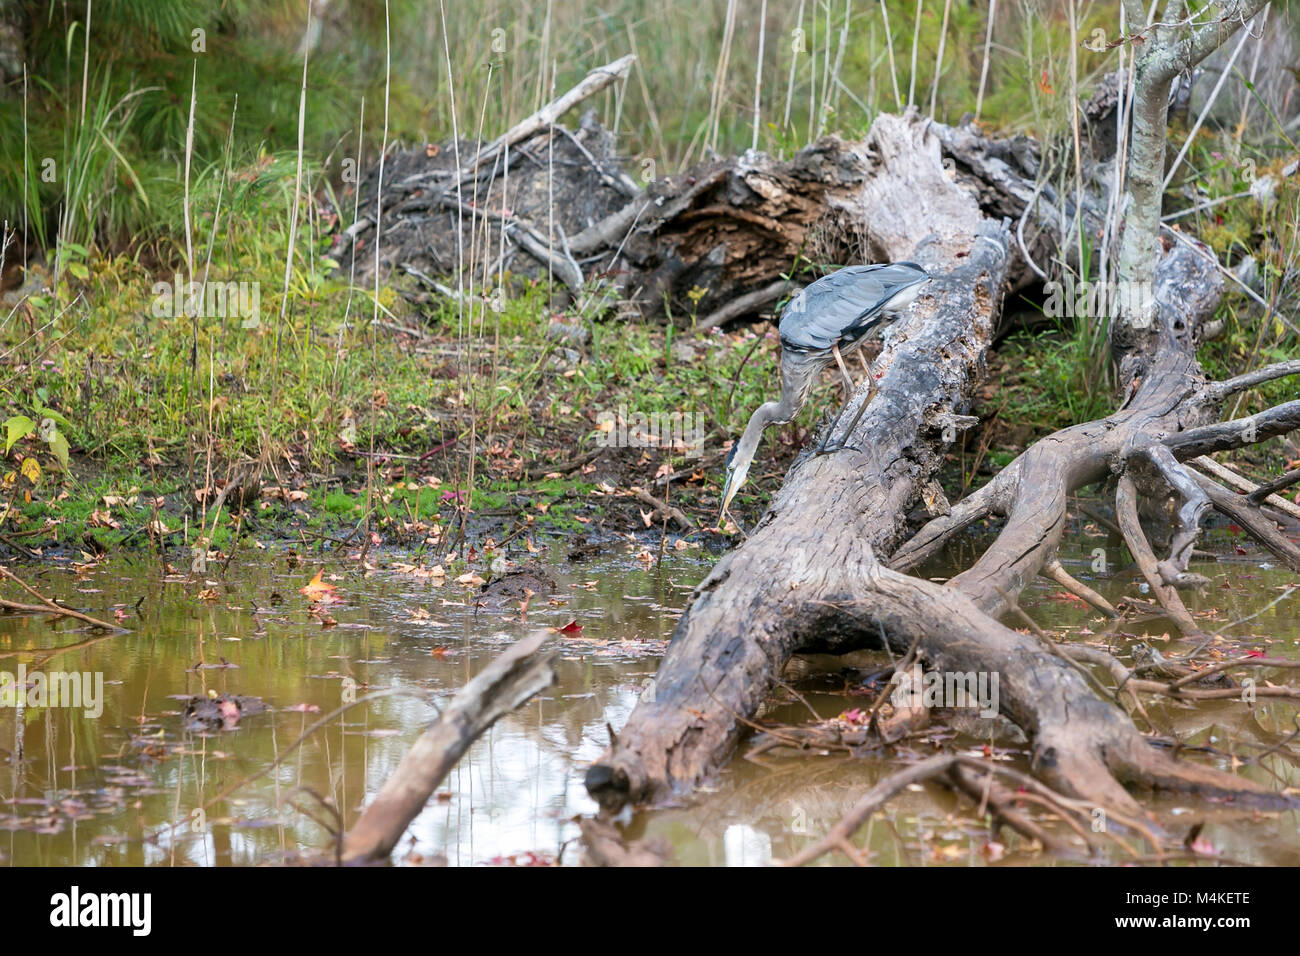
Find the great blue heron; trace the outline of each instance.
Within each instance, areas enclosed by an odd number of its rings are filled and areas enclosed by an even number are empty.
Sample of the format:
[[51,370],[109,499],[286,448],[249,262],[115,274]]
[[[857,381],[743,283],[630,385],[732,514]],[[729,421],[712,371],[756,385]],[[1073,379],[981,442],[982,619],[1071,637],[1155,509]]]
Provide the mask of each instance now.
[[[837,363],[843,379],[847,400],[854,389],[842,356],[859,347],[874,329],[904,312],[931,277],[920,265],[910,262],[849,266],[817,280],[795,296],[783,311],[779,322],[782,388],[780,400],[764,403],[753,413],[740,439],[733,446],[726,461],[726,477],[718,522],[720,527],[732,499],[745,480],[764,429],[769,425],[791,422],[805,403],[819,373],[832,361]],[[825,450],[839,418],[838,414],[828,429],[821,450]]]

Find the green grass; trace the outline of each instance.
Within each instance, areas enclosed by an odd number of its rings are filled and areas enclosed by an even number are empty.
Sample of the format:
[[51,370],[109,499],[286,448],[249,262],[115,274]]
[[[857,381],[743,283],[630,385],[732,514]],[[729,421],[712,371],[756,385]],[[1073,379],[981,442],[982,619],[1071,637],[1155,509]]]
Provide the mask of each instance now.
[[[880,111],[897,109],[894,85],[928,112],[943,27],[943,0],[886,0],[891,46],[880,4],[868,3],[845,8],[772,4],[762,25],[756,8],[740,5],[726,74],[717,76],[728,0],[676,0],[648,6],[639,0],[527,2],[446,3],[446,31],[437,4],[392,0],[392,72],[385,78],[384,3],[354,0],[345,23],[327,19],[307,59],[305,161],[341,193],[343,161],[355,151],[363,97],[366,102],[363,167],[371,165],[381,140],[385,79],[389,81],[390,139],[414,142],[495,135],[598,67],[631,51],[639,57],[629,82],[590,101],[634,168],[649,162],[660,176],[704,157],[706,143],[725,154],[741,151],[753,141],[758,32],[766,27],[758,127],[759,147],[785,156],[824,131],[860,135]],[[169,4],[125,2],[95,8],[86,45],[85,7],[23,0],[17,4],[31,25],[25,125],[21,108],[0,110],[0,219],[28,225],[42,247],[59,235],[89,251],[145,247],[164,260],[183,247],[183,176],[191,96],[195,99],[192,177],[218,170],[228,155],[296,153],[304,5],[288,0],[197,0],[180,13]],[[1065,0],[1035,0],[1026,8],[1002,7],[982,110],[985,119],[1000,127],[1044,134],[1066,123],[1069,82],[1060,72],[1070,47]],[[934,109],[938,119],[954,122],[977,106],[987,17],[983,5],[952,3]],[[1089,5],[1080,33],[1117,23],[1117,0]],[[1114,56],[1082,52],[1083,76],[1113,68]],[[917,9],[921,14],[912,75],[913,31]],[[19,82],[8,103],[20,108],[23,91]],[[45,161],[54,161],[57,175],[44,177]],[[196,52],[195,29],[203,29],[202,50]]]

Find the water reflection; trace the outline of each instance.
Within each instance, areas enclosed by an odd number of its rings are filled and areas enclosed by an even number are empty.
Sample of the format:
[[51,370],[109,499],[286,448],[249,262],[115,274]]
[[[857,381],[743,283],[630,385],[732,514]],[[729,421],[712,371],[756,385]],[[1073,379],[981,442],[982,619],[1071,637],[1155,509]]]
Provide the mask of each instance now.
[[[474,608],[463,588],[386,568],[366,575],[346,563],[331,567],[344,603],[330,607],[333,627],[312,615],[298,590],[316,569],[264,554],[233,563],[225,577],[205,586],[163,582],[155,563],[119,559],[85,572],[67,566],[41,570],[37,586],[101,617],[119,607],[132,633],[103,638],[73,621],[14,615],[0,616],[0,669],[87,671],[104,677],[103,713],[96,720],[73,708],[0,707],[0,862],[24,865],[220,865],[277,862],[305,850],[330,851],[337,807],[346,826],[396,767],[416,734],[435,714],[433,699],[452,694],[504,647],[537,626],[583,625],[580,639],[562,641],[556,686],[498,722],[451,774],[393,855],[398,862],[451,864],[577,862],[575,816],[596,810],[582,786],[582,774],[633,708],[696,581],[713,560],[694,550],[668,552],[658,569],[632,544],[583,567],[545,562],[560,586],[554,594],[533,599],[525,622],[514,606]],[[666,836],[679,864],[761,865],[818,840],[894,764],[880,760],[804,754],[738,758],[691,804],[638,815],[625,828],[629,837]],[[919,865],[1051,862],[1014,844],[999,848],[966,806],[942,788],[925,786],[902,793],[859,834],[874,863]],[[1194,707],[1166,702],[1147,707],[1162,732],[1216,751],[1215,763],[1228,769],[1235,754],[1248,762],[1243,772],[1276,788],[1300,785],[1294,764],[1278,753],[1253,763],[1251,745],[1279,746],[1294,729],[1295,706],[1270,700],[1251,708],[1227,701]],[[1270,654],[1294,656],[1300,643],[1300,595],[1258,613],[1296,580],[1285,571],[1233,560],[1196,566],[1214,585],[1191,605],[1224,624],[1257,614],[1232,632]],[[1227,857],[1256,862],[1300,864],[1300,831],[1295,813],[1251,816],[1183,797],[1151,800],[1172,829],[1205,820],[1204,836]],[[240,718],[235,730],[203,734],[183,730],[183,698],[228,695],[263,698],[274,711]],[[1023,604],[1039,622],[1090,640],[1107,624],[1043,581],[1028,588]],[[1113,600],[1139,593],[1132,575],[1092,573],[1087,539],[1064,558],[1071,571]],[[807,704],[827,718],[861,704],[840,681],[804,688]],[[348,689],[395,692],[353,709],[293,747],[307,728],[340,705]],[[1166,650],[1163,621],[1130,622],[1111,638],[1119,647],[1141,641]],[[991,742],[987,729],[971,726],[953,740],[973,752]],[[777,706],[774,716],[794,723],[809,718],[800,702]],[[1014,736],[991,740],[1024,767]]]

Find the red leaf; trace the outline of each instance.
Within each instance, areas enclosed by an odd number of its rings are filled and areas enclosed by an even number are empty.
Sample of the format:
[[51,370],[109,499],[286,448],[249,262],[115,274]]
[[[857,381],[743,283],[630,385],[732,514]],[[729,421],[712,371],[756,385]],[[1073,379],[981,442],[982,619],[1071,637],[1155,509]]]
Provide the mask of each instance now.
[[583,628],[583,626],[577,623],[576,620],[572,620],[566,625],[558,629],[560,634],[578,634]]

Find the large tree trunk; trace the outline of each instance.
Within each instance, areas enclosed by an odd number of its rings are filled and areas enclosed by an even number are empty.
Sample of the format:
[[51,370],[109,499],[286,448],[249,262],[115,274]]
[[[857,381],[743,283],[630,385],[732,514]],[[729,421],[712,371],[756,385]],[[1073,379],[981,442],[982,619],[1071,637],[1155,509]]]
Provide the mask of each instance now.
[[[1010,258],[1008,228],[983,218],[975,199],[945,175],[938,141],[919,120],[881,116],[861,153],[874,156],[856,197],[840,197],[838,208],[854,211],[876,257],[918,259],[940,278],[889,338],[879,361],[878,392],[849,440],[855,449],[796,461],[767,513],[740,547],[723,558],[696,591],[656,678],[652,699],[642,699],[608,753],[588,771],[588,788],[605,806],[659,800],[715,771],[731,753],[747,720],[769,694],[791,654],[806,650],[841,652],[887,642],[899,652],[915,644],[927,666],[944,671],[999,674],[1002,712],[1027,732],[1036,768],[1059,789],[1129,817],[1139,808],[1121,783],[1181,788],[1228,797],[1281,800],[1248,780],[1172,758],[1151,746],[1123,711],[1097,697],[1064,653],[998,622],[1029,581],[1053,559],[1065,524],[1067,495],[1116,471],[1128,478],[1134,462],[1149,460],[1156,473],[1180,478],[1178,459],[1196,453],[1196,426],[1211,421],[1227,388],[1206,382],[1193,354],[1197,327],[1212,313],[1220,291],[1217,273],[1197,248],[1179,245],[1161,260],[1157,276],[1158,330],[1147,374],[1129,388],[1121,409],[1105,420],[1075,426],[1034,445],[986,487],[900,545],[904,516],[937,469],[944,446],[953,439],[981,371]],[[935,551],[950,535],[989,513],[1006,516],[1004,532],[973,566],[943,586],[899,573]],[[1291,403],[1247,435],[1255,441],[1300,423],[1300,403]],[[1162,564],[1173,580],[1186,571],[1186,548]],[[855,394],[846,415],[867,397],[865,385]],[[1179,581],[1158,579],[1165,592]]]

